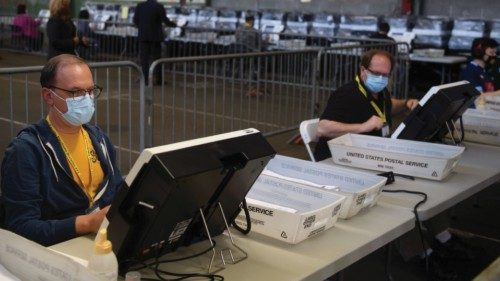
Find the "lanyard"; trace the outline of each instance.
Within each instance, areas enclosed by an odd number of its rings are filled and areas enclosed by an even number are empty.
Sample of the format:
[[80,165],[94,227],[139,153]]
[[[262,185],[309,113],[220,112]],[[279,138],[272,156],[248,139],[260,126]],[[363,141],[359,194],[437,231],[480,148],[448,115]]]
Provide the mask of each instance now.
[[[49,118],[47,117],[47,121],[49,126],[52,130],[56,136],[60,143],[64,153],[68,161],[71,165],[76,173],[77,177],[81,184],[81,186],[84,190],[87,197],[91,206],[93,205],[93,200],[88,193],[85,188],[83,180],[83,176],[75,161],[64,142],[57,131],[52,124]],[[87,153],[87,157],[90,171],[89,182],[89,187],[92,182],[92,176],[93,170],[91,161],[90,157],[91,154],[89,149],[89,145],[88,141],[83,132],[82,128],[79,129],[83,137],[86,151]]]
[[372,98],[371,101],[368,97],[368,95],[366,91],[363,86],[362,86],[360,81],[359,76],[356,76],[355,81],[357,82],[358,88],[363,95],[368,99],[369,99],[371,105],[377,113],[378,115],[383,121],[385,123],[387,122],[385,112],[386,111],[385,106],[385,102],[383,99],[383,111],[382,111]]

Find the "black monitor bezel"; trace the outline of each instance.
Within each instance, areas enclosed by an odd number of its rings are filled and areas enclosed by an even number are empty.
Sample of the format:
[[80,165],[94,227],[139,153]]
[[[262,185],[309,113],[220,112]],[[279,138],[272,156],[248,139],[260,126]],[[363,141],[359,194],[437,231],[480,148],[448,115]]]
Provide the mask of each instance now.
[[392,135],[392,138],[432,142],[443,142],[445,136],[452,130],[455,123],[462,115],[466,110],[472,106],[475,100],[480,94],[468,81],[461,81],[432,87],[420,101],[417,107],[410,112],[410,113],[399,126]]

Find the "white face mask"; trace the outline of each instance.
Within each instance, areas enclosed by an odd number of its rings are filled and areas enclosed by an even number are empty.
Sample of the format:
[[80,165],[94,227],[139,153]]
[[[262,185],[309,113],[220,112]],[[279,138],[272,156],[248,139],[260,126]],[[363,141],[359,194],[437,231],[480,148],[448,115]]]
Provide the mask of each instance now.
[[68,110],[66,113],[62,113],[56,106],[55,108],[67,122],[75,126],[79,126],[89,122],[93,115],[95,110],[94,103],[94,99],[88,94],[74,98],[70,98],[64,99],[58,95],[51,89],[49,90],[56,95],[59,99],[65,100]]

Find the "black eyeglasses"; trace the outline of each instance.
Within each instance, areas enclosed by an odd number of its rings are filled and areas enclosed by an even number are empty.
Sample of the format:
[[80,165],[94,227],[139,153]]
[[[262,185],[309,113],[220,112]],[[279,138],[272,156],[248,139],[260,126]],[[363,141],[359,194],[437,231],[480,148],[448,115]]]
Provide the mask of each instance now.
[[96,85],[89,89],[85,89],[69,90],[61,88],[51,85],[50,88],[58,89],[59,90],[64,91],[70,94],[70,98],[74,99],[85,95],[88,94],[95,99],[100,95],[103,89],[102,87]]
[[387,73],[382,73],[374,71],[370,70],[372,69],[366,68],[365,69],[371,73],[376,76],[380,76],[388,78],[391,74],[392,73],[385,74]]

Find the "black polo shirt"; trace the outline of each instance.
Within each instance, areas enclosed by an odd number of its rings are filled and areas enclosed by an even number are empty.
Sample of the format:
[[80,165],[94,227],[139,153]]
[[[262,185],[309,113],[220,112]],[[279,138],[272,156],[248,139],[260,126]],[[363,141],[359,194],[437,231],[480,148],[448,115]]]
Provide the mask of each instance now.
[[[320,118],[322,121],[323,119],[350,124],[364,123],[374,115],[378,116],[377,112],[370,103],[373,99],[378,106],[385,113],[387,122],[390,127],[392,123],[391,114],[392,105],[389,92],[385,89],[379,94],[379,97],[376,101],[362,83],[361,85],[369,95],[366,98],[360,90],[356,81],[352,81],[340,87],[330,95],[326,108]],[[328,138],[320,138],[316,146],[314,154],[316,161],[319,161],[331,157],[330,151],[327,145]],[[381,136],[382,134],[381,130],[375,130],[364,134],[370,135]]]

